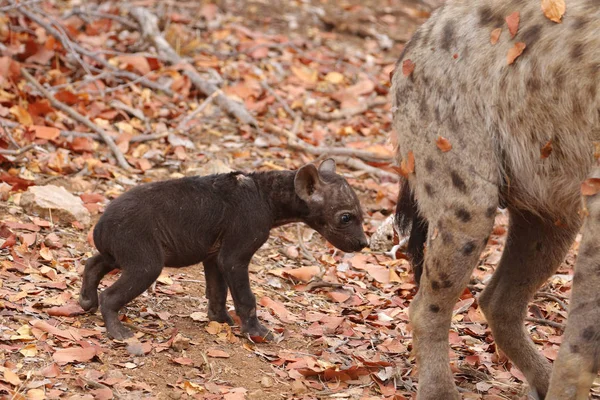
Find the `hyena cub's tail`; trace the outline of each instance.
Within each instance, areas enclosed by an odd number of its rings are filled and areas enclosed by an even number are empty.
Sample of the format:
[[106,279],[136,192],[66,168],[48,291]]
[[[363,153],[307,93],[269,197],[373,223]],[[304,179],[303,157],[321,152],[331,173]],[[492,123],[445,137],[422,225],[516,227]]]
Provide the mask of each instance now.
[[423,270],[424,254],[424,248],[428,231],[428,223],[424,218],[420,216],[417,202],[407,180],[403,180],[401,184],[399,196],[396,208],[396,212],[395,221],[397,229],[400,234],[405,236],[410,232],[407,248],[407,253],[412,264],[415,277],[415,281],[419,284]]

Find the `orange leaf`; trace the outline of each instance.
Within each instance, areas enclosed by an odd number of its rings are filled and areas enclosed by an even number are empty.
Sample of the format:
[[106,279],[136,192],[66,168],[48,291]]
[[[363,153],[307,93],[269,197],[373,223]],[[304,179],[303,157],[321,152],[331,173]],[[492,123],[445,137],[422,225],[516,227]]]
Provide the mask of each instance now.
[[89,347],[85,348],[79,347],[74,347],[72,348],[60,349],[55,352],[52,357],[57,364],[62,365],[72,362],[86,362],[91,360],[96,354],[96,347]]
[[374,278],[377,282],[382,283],[389,283],[390,276],[388,268],[379,265],[373,264],[368,264],[366,268],[370,276]]
[[308,267],[303,267],[290,270],[284,271],[284,274],[291,276],[301,281],[306,282],[311,280],[315,275],[319,273],[319,267],[315,266],[310,266]]
[[414,172],[414,165],[415,161],[414,159],[414,155],[412,151],[409,151],[406,159],[403,159],[401,163],[400,170],[400,174],[405,177],[407,177]]
[[296,319],[295,315],[291,314],[280,301],[273,300],[265,296],[260,299],[261,305],[270,309],[274,312],[281,321],[285,323],[289,323],[295,321]]
[[411,75],[415,68],[415,64],[409,59],[407,59],[403,61],[402,65],[402,69],[403,75],[409,77],[407,76]]
[[565,12],[566,8],[565,0],[542,0],[541,5],[542,10],[545,16],[552,21],[557,23],[561,23],[561,19]]
[[190,366],[188,365],[193,365],[193,361],[191,358],[185,357],[177,357],[179,358],[174,358],[170,360],[173,361],[173,362],[181,365],[185,365]]
[[512,48],[508,51],[507,56],[507,63],[508,65],[513,64],[513,63],[523,52],[526,47],[526,44],[522,42],[516,42]]
[[506,18],[506,22],[508,26],[511,37],[511,39],[514,38],[518,30],[520,18],[520,15],[518,11],[516,11],[507,16]]
[[86,313],[78,304],[74,303],[69,303],[62,306],[58,306],[52,307],[45,309],[46,313],[51,316],[55,316],[72,317],[77,315],[81,315]]
[[490,37],[490,42],[493,46],[494,45],[498,42],[502,29],[503,28],[497,28],[493,30],[492,31]]
[[293,66],[290,68],[294,75],[304,82],[310,84],[316,83],[318,79],[318,74],[317,70],[301,65],[297,66]]
[[60,132],[59,129],[52,127],[34,125],[30,128],[35,132],[36,138],[37,138],[49,140],[55,140],[60,136]]
[[552,151],[553,150],[552,145],[552,140],[550,140],[542,147],[541,152],[541,158],[543,159],[548,158]]
[[80,152],[92,152],[94,149],[94,142],[92,139],[84,137],[74,137],[71,143],[71,148],[73,151]]
[[587,196],[591,196],[597,194],[600,190],[600,178],[588,178],[582,183],[581,187],[581,191],[582,195]]
[[22,383],[20,379],[16,373],[5,367],[4,372],[4,380],[9,383],[15,386],[17,386],[21,384]]
[[32,117],[26,109],[20,106],[16,105],[15,105],[10,108],[10,113],[14,115],[19,123],[26,126],[32,125],[33,123]]
[[118,61],[131,67],[142,75],[145,75],[151,72],[151,69],[148,61],[145,56],[131,55],[122,55],[117,57],[116,57]]
[[226,352],[221,350],[210,348],[207,351],[207,356],[215,358],[228,358],[231,356]]
[[138,166],[142,172],[144,172],[152,167],[152,165],[148,159],[142,158],[138,160]]
[[452,146],[450,142],[445,138],[441,136],[438,136],[436,143],[437,147],[443,152],[447,152],[451,150],[452,148]]
[[64,90],[55,94],[55,99],[62,102],[67,104],[68,105],[72,105],[76,104],[79,100],[79,97],[73,93],[69,91]]
[[327,293],[327,296],[331,298],[334,301],[339,303],[343,303],[344,302],[350,298],[350,294],[345,292],[336,291],[332,291]]

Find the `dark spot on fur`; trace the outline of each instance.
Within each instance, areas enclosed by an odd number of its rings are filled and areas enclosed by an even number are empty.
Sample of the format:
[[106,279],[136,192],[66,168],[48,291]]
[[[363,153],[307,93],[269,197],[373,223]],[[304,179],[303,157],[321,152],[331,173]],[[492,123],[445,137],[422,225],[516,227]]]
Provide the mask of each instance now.
[[468,256],[472,254],[476,247],[476,245],[474,241],[471,241],[466,244],[465,244],[461,250],[461,251],[464,256]]
[[441,40],[441,44],[440,45],[443,50],[449,51],[455,40],[455,30],[454,25],[452,21],[448,21],[445,25],[443,29]]
[[465,223],[470,221],[471,219],[471,213],[462,207],[454,211],[456,216],[460,221]]
[[597,245],[591,244],[592,245],[587,245],[583,248],[581,250],[581,255],[587,257],[593,258],[594,257],[598,254],[599,248]]
[[572,344],[571,343],[570,348],[571,353],[578,354],[580,350],[579,347],[579,346]]
[[449,244],[453,242],[453,237],[451,233],[447,231],[443,231],[441,232],[442,242],[445,244]]
[[526,83],[527,88],[529,92],[536,92],[540,90],[542,85],[540,79],[536,76],[531,75],[527,80]]
[[579,17],[575,19],[574,19],[571,25],[571,26],[573,29],[574,30],[579,30],[583,29],[589,22],[591,20],[587,17]]
[[426,96],[422,96],[419,104],[419,108],[420,114],[423,119],[425,119],[428,113],[427,97]]
[[503,23],[503,17],[493,11],[491,7],[487,6],[483,6],[478,9],[479,23],[481,26],[486,27],[488,26],[497,27],[501,26]]
[[[529,47],[539,40],[541,35],[542,25],[538,24],[529,27],[523,31],[520,35],[520,41],[524,42],[528,48]],[[521,19],[524,20],[526,19]]]
[[555,84],[555,88],[559,91],[563,88],[566,78],[567,74],[567,70],[561,65],[555,67],[552,72],[554,84]]
[[439,277],[441,280],[445,280],[449,279],[449,275],[445,272],[440,272]]
[[435,115],[436,122],[441,123],[441,115],[439,107],[436,106],[434,110],[434,117]]
[[581,335],[582,339],[586,340],[587,341],[591,341],[594,337],[596,333],[595,331],[595,327],[593,326],[588,326],[582,331]]
[[434,190],[432,185],[428,183],[425,183],[424,186],[425,191],[429,197],[433,197],[434,195]]
[[432,173],[435,167],[435,163],[431,158],[427,158],[426,162],[425,163],[425,167],[428,172]]
[[574,285],[581,284],[581,283],[584,279],[584,274],[576,270],[573,276],[573,283]]
[[535,246],[536,251],[540,252],[541,250],[542,252],[543,246],[543,242],[539,241],[536,244],[536,248]]
[[461,177],[456,171],[452,170],[450,173],[453,186],[463,193],[467,193],[467,187],[464,181]]
[[452,283],[448,274],[444,272],[442,272],[439,274],[439,278],[441,281],[441,285],[443,288],[447,288],[452,287]]
[[583,43],[579,42],[578,42],[573,45],[571,49],[570,56],[573,60],[574,61],[580,61],[584,54],[584,47]]
[[436,305],[432,304],[429,307],[430,311],[434,313],[438,313],[440,311],[440,307]]
[[431,283],[432,289],[435,290],[439,290],[440,288],[440,283],[438,281],[432,280]]
[[485,214],[487,218],[491,218],[495,216],[496,214],[497,207],[493,206],[487,209]]

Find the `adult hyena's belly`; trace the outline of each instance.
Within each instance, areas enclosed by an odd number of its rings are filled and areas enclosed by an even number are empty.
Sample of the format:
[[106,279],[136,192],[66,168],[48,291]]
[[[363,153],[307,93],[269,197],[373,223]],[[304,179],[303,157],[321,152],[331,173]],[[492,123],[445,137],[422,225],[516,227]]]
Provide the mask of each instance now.
[[[453,151],[463,151],[466,157],[481,157],[480,163],[495,163],[497,174],[493,179],[501,185],[507,201],[517,207],[556,213],[578,199],[580,184],[590,172],[594,162],[594,142],[600,139],[600,2],[587,0],[573,0],[567,3],[567,11],[559,25],[545,17],[538,1],[449,1],[421,27],[407,45],[393,79],[394,126],[398,136],[399,156],[404,159],[415,146],[420,152],[437,151],[436,139],[444,134],[454,137]],[[506,20],[512,13],[519,13],[519,22],[513,38]]]

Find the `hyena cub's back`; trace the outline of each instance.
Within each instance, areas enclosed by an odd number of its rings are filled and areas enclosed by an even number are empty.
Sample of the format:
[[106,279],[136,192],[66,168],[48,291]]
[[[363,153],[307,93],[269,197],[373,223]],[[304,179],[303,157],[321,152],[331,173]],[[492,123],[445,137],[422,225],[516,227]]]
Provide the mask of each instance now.
[[[516,207],[559,216],[563,208],[577,202],[580,184],[589,172],[594,159],[594,141],[600,138],[600,0],[570,0],[561,23],[551,22],[542,12],[539,0],[493,0],[471,1],[451,0],[431,17],[413,36],[400,59],[393,80],[394,126],[397,134],[400,157],[407,160],[409,151],[414,155],[416,177],[421,170],[460,190],[462,180],[480,178],[500,188],[502,200]],[[421,183],[412,186],[419,203],[433,197],[433,192],[443,190],[444,184]],[[512,38],[506,18],[516,12],[519,17],[518,30]],[[510,65],[509,54],[521,45],[526,48]],[[469,175],[460,177],[449,167],[455,167]],[[492,45],[492,38],[501,29],[497,42]]]

